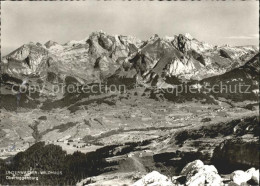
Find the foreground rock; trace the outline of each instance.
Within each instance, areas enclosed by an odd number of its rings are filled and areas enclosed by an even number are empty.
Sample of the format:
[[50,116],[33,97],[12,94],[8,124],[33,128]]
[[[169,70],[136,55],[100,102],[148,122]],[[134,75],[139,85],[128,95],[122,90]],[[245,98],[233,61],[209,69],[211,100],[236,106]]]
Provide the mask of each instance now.
[[201,185],[205,185],[218,186],[223,185],[222,179],[218,174],[218,172],[216,168],[212,165],[204,165],[204,163],[203,162],[199,160],[196,160],[186,165],[183,169],[181,173],[181,175],[185,176],[186,177],[186,181],[185,185],[190,186]]
[[239,170],[235,171],[230,175],[230,179],[235,183],[239,185],[245,184],[248,183],[251,185],[259,185],[259,170],[254,169],[256,168],[251,168],[244,172],[245,171]]
[[181,172],[180,176],[176,176],[172,177],[173,182],[167,177],[163,175],[156,171],[154,171],[148,174],[141,179],[134,183],[133,186],[137,186],[156,185],[160,186],[175,185],[197,186],[200,185],[219,186],[224,185],[222,181],[222,179],[219,175],[217,169],[212,165],[204,165],[204,163],[200,160],[196,160],[194,161],[189,163],[185,166]]
[[174,185],[197,186],[223,186],[225,185],[232,186],[258,185],[259,185],[259,171],[254,168],[251,168],[246,171],[237,170],[228,175],[223,175],[223,179],[218,173],[218,170],[212,165],[206,165],[200,160],[196,160],[189,163],[184,167],[179,176],[173,176],[171,179],[163,175],[156,171],[154,171],[148,174],[141,179],[134,183],[133,186],[169,186]]
[[184,175],[188,177],[191,175],[189,174],[192,174],[202,168],[203,168],[204,164],[201,160],[196,160],[186,165],[183,169],[181,173],[181,175]]
[[134,183],[132,186],[156,186],[154,185],[159,186],[173,186],[175,185],[171,182],[169,178],[163,175],[156,171],[154,171],[150,173],[145,176],[141,179]]
[[260,169],[256,170],[252,173],[252,175],[251,179],[258,185],[259,185],[259,170]]
[[230,177],[233,182],[239,185],[243,184],[241,183],[246,183],[251,178],[249,173],[245,172],[241,170],[236,170],[238,171],[234,171],[231,175]]

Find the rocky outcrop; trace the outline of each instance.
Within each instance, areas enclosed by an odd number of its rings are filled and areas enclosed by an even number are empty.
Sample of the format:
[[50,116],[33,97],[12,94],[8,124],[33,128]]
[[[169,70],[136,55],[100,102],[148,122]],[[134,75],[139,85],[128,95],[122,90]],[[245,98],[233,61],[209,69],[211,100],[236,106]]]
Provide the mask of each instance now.
[[150,173],[144,176],[144,177],[133,184],[131,185],[134,186],[152,186],[156,185],[161,186],[174,186],[174,185],[170,180],[169,178],[163,175],[156,171],[154,171]]
[[238,169],[243,169],[253,167],[259,168],[259,151],[258,153],[259,142],[258,138],[254,138],[250,137],[248,139],[246,137],[242,138],[238,138],[226,140],[217,147],[214,151],[212,159],[212,163],[220,170],[223,172],[227,172],[231,170]]
[[[202,163],[214,165],[220,174],[229,174],[238,169],[243,170],[253,167],[258,169],[259,165],[258,152],[259,127],[258,117],[256,116],[233,120],[226,122],[221,122],[216,124],[212,121],[199,127],[189,128],[177,131],[171,136],[171,139],[167,138],[167,143],[159,143],[164,148],[153,155],[154,162],[173,168],[173,174],[178,175],[182,173],[193,172],[188,170],[196,169],[193,167],[203,167]],[[197,159],[202,161],[196,161],[188,166],[185,164]]]

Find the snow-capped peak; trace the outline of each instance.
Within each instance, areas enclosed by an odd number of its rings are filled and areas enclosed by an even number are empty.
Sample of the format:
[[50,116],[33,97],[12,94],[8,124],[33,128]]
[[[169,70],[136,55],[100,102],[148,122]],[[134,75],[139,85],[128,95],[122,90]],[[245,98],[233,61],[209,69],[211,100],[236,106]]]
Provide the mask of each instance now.
[[190,40],[194,39],[193,38],[189,33],[185,33],[184,36]]
[[86,42],[86,40],[84,39],[82,40],[78,40],[80,41],[74,40],[72,40],[64,44],[66,45],[70,45],[81,44],[85,44]]

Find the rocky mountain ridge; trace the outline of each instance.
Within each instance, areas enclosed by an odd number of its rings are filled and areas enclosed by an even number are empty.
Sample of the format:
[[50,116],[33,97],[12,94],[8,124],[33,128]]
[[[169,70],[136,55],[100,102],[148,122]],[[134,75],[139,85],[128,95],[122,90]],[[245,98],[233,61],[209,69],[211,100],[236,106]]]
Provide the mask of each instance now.
[[163,76],[162,73],[166,73],[166,76],[178,76],[183,75],[188,79],[206,69],[207,71],[212,70],[212,74],[221,73],[226,69],[243,64],[243,58],[250,54],[256,53],[258,49],[255,47],[241,47],[213,46],[203,42],[198,41],[188,34],[161,38],[157,35],[152,36],[148,41],[142,41],[130,36],[112,36],[102,32],[93,32],[89,37],[79,41],[70,41],[62,45],[52,41],[48,41],[43,45],[39,43],[32,43],[26,44],[1,59],[2,73],[6,73],[15,77],[22,75],[27,76],[40,74],[42,71],[51,69],[41,68],[46,63],[48,67],[53,66],[57,67],[60,72],[66,73],[88,82],[101,80],[99,76],[106,78],[114,74],[116,70],[124,71],[128,76],[132,71],[136,71],[134,75],[140,74],[145,79],[150,79],[146,76],[152,76],[156,75]]
[[44,44],[36,43],[25,44],[16,50],[1,59],[1,94],[14,94],[10,91],[13,84],[20,85],[24,82],[28,85],[32,85],[44,87],[41,91],[41,95],[47,96],[52,96],[56,99],[62,98],[64,94],[56,95],[52,95],[51,86],[59,84],[77,84],[81,85],[97,83],[120,84],[132,85],[137,84],[146,87],[158,87],[163,88],[184,82],[190,82],[207,78],[218,76],[243,65],[253,56],[257,53],[259,49],[253,46],[238,47],[222,46],[213,46],[204,42],[199,41],[188,34],[181,34],[170,37],[160,37],[156,34],[146,41],[142,41],[134,37],[118,35],[112,36],[101,31],[99,32],[94,32],[88,37],[79,41],[72,40],[64,44],[60,44],[54,41],[49,41]]

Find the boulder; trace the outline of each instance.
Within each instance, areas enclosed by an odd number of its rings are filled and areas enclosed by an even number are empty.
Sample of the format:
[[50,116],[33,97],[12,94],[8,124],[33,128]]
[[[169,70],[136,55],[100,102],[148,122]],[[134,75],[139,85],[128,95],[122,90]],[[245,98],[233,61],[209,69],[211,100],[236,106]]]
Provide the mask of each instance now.
[[249,176],[252,178],[248,181],[254,185],[259,185],[259,170],[256,170],[255,168],[251,168],[247,170],[246,173],[250,175]]
[[204,172],[212,172],[218,174],[218,172],[216,168],[212,165],[204,165],[202,169],[203,169]]
[[193,176],[188,180],[187,181],[185,185],[189,186],[202,185],[219,186],[223,185],[222,180],[222,178],[217,174],[213,172],[206,172],[201,169],[200,171]]
[[259,169],[257,170],[255,170],[252,175],[251,179],[254,180],[259,186]]
[[141,179],[134,183],[132,186],[174,186],[174,185],[169,178],[163,175],[156,171],[154,171],[150,173],[145,176]]
[[207,165],[202,168],[198,170],[198,172],[194,175],[188,178],[187,179],[186,185],[190,186],[197,185],[203,185],[218,186],[222,185],[222,179],[218,174],[215,167],[211,165],[212,166],[210,166]]
[[208,172],[204,172],[204,173],[206,176],[206,180],[205,184],[211,186],[219,186],[223,185],[223,184],[222,180],[223,181],[220,175],[216,173],[212,172],[206,173]]
[[203,185],[218,186],[223,185],[222,180],[222,179],[218,174],[218,172],[216,168],[212,165],[204,165],[202,161],[198,160],[196,160],[186,165],[181,172],[181,175],[185,175],[186,177],[186,184],[184,184],[188,186]]
[[230,176],[230,179],[235,183],[239,185],[242,185],[240,184],[245,183],[251,179],[251,175],[247,172],[245,172],[241,170],[236,170],[238,171],[234,171]]
[[180,174],[183,175],[187,176],[188,178],[190,175],[194,175],[194,173],[198,172],[198,170],[202,168],[204,165],[204,163],[200,160],[195,160],[195,161],[188,163],[182,170]]
[[251,168],[247,170],[246,173],[247,173],[252,176],[253,174],[256,170],[255,168]]

